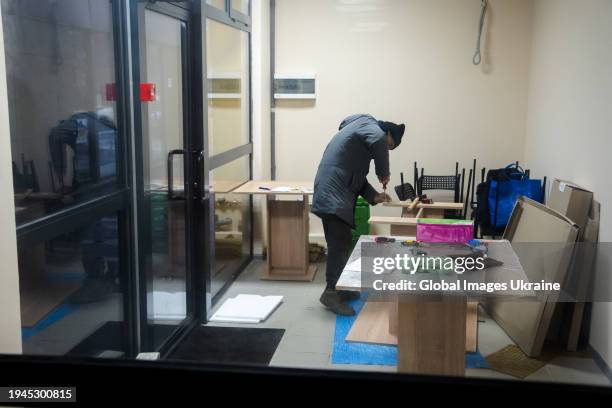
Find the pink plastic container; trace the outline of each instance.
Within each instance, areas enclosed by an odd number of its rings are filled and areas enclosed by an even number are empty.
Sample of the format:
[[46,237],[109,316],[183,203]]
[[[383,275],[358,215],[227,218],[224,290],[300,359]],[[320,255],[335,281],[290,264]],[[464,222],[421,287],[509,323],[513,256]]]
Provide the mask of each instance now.
[[417,241],[432,243],[466,243],[474,238],[474,230],[473,221],[461,220],[437,219],[422,219],[417,222],[417,233],[416,237]]

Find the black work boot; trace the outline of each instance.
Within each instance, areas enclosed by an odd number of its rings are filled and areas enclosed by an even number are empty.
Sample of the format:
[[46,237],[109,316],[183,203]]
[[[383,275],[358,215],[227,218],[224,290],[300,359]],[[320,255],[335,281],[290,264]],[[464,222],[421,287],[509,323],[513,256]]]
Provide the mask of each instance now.
[[320,298],[320,302],[329,309],[333,312],[338,315],[347,316],[354,316],[355,312],[353,308],[349,305],[343,302],[338,292],[332,289],[326,289],[323,293]]
[[338,290],[341,300],[346,301],[354,301],[360,299],[360,292],[348,291],[341,291],[343,290],[339,291]]

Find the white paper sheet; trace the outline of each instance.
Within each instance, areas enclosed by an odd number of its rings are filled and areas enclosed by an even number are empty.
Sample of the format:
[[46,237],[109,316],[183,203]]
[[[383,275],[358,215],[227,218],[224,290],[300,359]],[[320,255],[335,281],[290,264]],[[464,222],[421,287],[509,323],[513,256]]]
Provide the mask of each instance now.
[[241,294],[234,298],[227,299],[212,317],[211,321],[219,322],[240,323],[258,323],[266,320],[275,309],[279,306],[283,299],[283,296],[271,296],[249,295]]

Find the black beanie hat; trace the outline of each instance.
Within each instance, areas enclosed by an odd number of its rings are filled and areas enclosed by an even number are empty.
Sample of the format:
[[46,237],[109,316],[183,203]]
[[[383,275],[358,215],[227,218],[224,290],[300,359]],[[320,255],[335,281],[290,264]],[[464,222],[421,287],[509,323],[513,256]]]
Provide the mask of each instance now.
[[392,122],[378,121],[379,127],[386,133],[388,130],[391,134],[391,136],[394,141],[395,147],[398,147],[401,143],[401,141],[405,131],[405,124],[398,125]]

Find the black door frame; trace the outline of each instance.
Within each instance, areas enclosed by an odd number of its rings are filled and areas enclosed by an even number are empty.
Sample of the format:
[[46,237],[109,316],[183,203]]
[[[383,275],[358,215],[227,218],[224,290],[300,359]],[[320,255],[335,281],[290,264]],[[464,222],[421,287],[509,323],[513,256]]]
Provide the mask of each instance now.
[[[198,170],[203,165],[201,157],[203,126],[199,124],[202,112],[198,89],[198,60],[199,41],[198,29],[199,25],[197,9],[191,1],[180,2],[129,0],[129,9],[131,25],[131,64],[133,79],[132,99],[135,129],[134,145],[136,201],[134,206],[137,220],[135,227],[141,248],[136,260],[138,267],[138,294],[137,306],[139,313],[139,348],[143,351],[157,351],[164,357],[200,322],[205,314],[205,307],[201,294],[205,292],[205,281],[201,280],[202,272],[206,277],[206,248],[210,246],[205,238],[206,218],[205,205],[208,201],[200,186]],[[141,37],[144,26],[140,20],[140,10],[143,6],[147,9],[182,21],[182,28],[183,110],[185,165],[186,227],[186,286],[187,316],[163,342],[160,346],[154,348],[148,332],[147,290],[151,267],[148,263],[142,238],[147,236],[147,230],[150,226],[144,193],[144,176],[143,172],[144,154],[144,125],[142,121],[142,107],[140,99]]]
[[[214,193],[209,190],[210,182],[209,175],[210,171],[241,157],[249,157],[249,179],[252,179],[252,119],[251,76],[250,17],[231,10],[231,0],[225,0],[225,11],[207,4],[205,0],[172,1],[168,0],[129,0],[124,3],[129,22],[129,51],[127,68],[132,76],[132,87],[130,91],[130,102],[133,121],[132,163],[133,191],[133,224],[132,257],[135,273],[133,308],[137,317],[134,337],[138,351],[158,351],[162,358],[168,355],[189,333],[193,328],[207,321],[211,314],[213,302],[219,299],[231,282],[213,298],[211,291],[211,279],[214,257],[215,228],[214,219],[215,204]],[[143,3],[149,9],[183,21],[187,26],[184,35],[189,55],[183,55],[183,65],[190,76],[183,83],[183,90],[189,99],[183,114],[189,115],[185,119],[188,129],[185,147],[187,211],[186,241],[188,245],[187,317],[157,350],[149,350],[150,341],[147,337],[147,267],[144,257],[139,255],[139,238],[144,236],[149,225],[144,201],[143,142],[142,108],[140,98],[140,68],[141,64],[139,8]],[[246,144],[211,157],[208,151],[208,91],[206,49],[206,30],[207,18],[249,33],[249,85],[249,140]],[[239,266],[239,271],[243,270],[253,258],[253,231],[252,224],[253,202],[250,198],[249,209],[251,216],[249,257]]]

